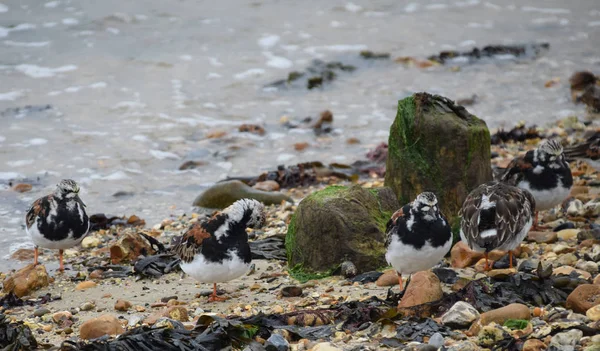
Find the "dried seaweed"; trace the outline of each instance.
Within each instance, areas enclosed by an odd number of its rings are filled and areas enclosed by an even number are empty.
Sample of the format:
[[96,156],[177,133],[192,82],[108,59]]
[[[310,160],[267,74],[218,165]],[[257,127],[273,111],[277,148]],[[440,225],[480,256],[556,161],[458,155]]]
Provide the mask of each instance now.
[[519,124],[507,132],[503,129],[499,129],[496,133],[491,136],[491,144],[496,145],[505,143],[510,142],[524,142],[524,140],[541,138],[544,137],[540,134],[535,125],[527,127],[523,124]]
[[285,245],[285,235],[281,236],[275,235],[262,239],[249,242],[250,247],[252,255],[252,259],[270,259],[285,260],[287,259]]
[[134,265],[134,273],[144,277],[152,277],[156,278],[168,273],[177,271],[179,268],[180,259],[173,254],[166,253],[143,257],[137,260]]
[[327,84],[336,79],[339,74],[353,72],[357,67],[337,61],[326,62],[321,60],[315,59],[310,64],[305,71],[296,71],[290,72],[286,78],[267,84],[266,87],[283,89],[296,88],[301,88],[303,87],[309,90],[317,88],[322,88]]
[[108,229],[112,226],[136,227],[145,225],[145,221],[137,216],[136,215],[119,217],[117,216],[108,216],[103,213],[98,213],[90,216],[90,230],[93,231],[103,229]]
[[3,351],[23,351],[34,350],[38,348],[38,344],[29,327],[22,322],[21,321],[12,323],[10,321],[3,313],[0,313],[0,346]]
[[60,297],[52,297],[50,293],[41,296],[36,299],[30,299],[24,300],[16,296],[14,292],[10,292],[4,296],[0,300],[0,306],[6,309],[28,305],[26,306],[34,306],[49,303],[47,302],[53,301],[60,300]]
[[458,58],[466,59],[470,64],[482,58],[492,58],[500,56],[511,55],[516,58],[519,57],[536,58],[541,54],[549,49],[549,43],[542,43],[540,44],[514,45],[489,45],[482,48],[474,48],[470,51],[458,52],[460,51],[443,51],[436,55],[429,56],[428,60],[443,64],[447,63]]

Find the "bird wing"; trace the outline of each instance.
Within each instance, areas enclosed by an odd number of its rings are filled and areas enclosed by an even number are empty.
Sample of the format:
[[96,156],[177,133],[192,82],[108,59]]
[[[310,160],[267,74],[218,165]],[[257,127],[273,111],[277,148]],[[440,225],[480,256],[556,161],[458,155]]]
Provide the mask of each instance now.
[[515,157],[509,164],[500,178],[500,182],[501,181],[508,184],[515,185],[519,183],[524,177],[524,173],[534,168],[534,166],[531,160],[530,153],[529,151],[526,155],[522,156]]
[[386,233],[385,248],[387,248],[391,242],[392,238],[393,229],[396,225],[399,218],[403,218],[405,215],[405,213],[408,213],[410,204],[409,204],[402,207],[392,214],[391,219],[387,222],[386,227]]
[[185,232],[181,238],[180,242],[175,245],[171,250],[174,253],[184,262],[191,262],[196,254],[200,252],[202,248],[203,241],[213,236],[199,223],[195,223]]
[[30,208],[28,210],[26,214],[26,225],[27,229],[31,228],[35,222],[36,218],[39,216],[46,216],[47,208],[43,206],[43,202],[45,198],[45,196],[34,201]]
[[483,191],[482,187],[479,187],[468,195],[463,204],[458,215],[462,218],[461,223],[461,229],[468,245],[472,247],[472,243],[476,241],[479,235],[479,230],[478,230],[481,199]]
[[565,148],[564,153],[566,159],[570,161],[575,159],[582,158],[587,158],[592,160],[596,160],[600,159],[600,133],[596,133],[586,141],[582,143],[573,145]]
[[492,197],[496,202],[496,221],[499,245],[500,246],[516,236],[523,230],[526,224],[531,218],[533,211],[532,204],[529,198],[525,196],[524,191],[516,188],[504,189],[501,193],[497,192]]

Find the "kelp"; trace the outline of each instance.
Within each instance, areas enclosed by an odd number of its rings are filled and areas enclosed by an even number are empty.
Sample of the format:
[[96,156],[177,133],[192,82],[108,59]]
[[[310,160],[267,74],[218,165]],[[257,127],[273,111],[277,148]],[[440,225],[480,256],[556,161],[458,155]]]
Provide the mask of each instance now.
[[34,350],[38,348],[38,344],[29,327],[22,322],[11,322],[7,316],[0,312],[0,346],[2,351],[23,351]]
[[16,307],[27,306],[34,306],[49,303],[47,302],[54,301],[62,299],[58,296],[53,298],[50,293],[41,296],[36,299],[30,299],[24,300],[16,296],[13,291],[9,293],[0,298],[0,306],[4,308],[4,309],[8,309]]

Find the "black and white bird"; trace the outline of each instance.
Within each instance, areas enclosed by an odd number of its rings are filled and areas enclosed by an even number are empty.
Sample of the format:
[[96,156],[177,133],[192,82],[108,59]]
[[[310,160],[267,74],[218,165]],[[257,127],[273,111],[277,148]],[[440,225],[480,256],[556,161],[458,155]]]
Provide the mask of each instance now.
[[597,131],[592,135],[584,142],[572,145],[565,148],[564,153],[568,161],[569,160],[582,160],[586,162],[596,170],[600,171],[600,131]]
[[35,245],[34,264],[38,265],[38,247],[59,250],[60,264],[60,271],[64,271],[63,255],[64,249],[70,248],[79,244],[89,231],[90,222],[85,210],[85,205],[78,195],[80,190],[79,186],[74,180],[66,179],[60,182],[53,193],[35,200],[27,212],[26,217],[26,230]]
[[511,162],[500,177],[501,181],[529,191],[534,197],[536,205],[536,210],[533,228],[538,229],[538,211],[551,209],[560,204],[569,196],[571,188],[573,184],[573,179],[569,165],[565,160],[561,143],[558,140],[550,139],[543,141],[536,149],[528,151],[524,156],[516,157]]
[[402,274],[410,274],[429,269],[439,263],[451,248],[452,238],[451,229],[446,219],[439,210],[437,197],[432,192],[423,192],[411,203],[407,204],[393,214],[387,225],[385,246],[387,250],[385,256],[387,261],[397,272],[400,287],[402,291]]
[[259,228],[264,224],[266,215],[264,206],[260,201],[249,199],[241,199],[206,221],[198,222],[192,225],[183,235],[180,242],[174,246],[172,250],[181,260],[180,266],[185,273],[200,282],[213,284],[213,292],[208,301],[224,301],[224,298],[217,297],[217,284],[235,279],[246,273],[250,266],[251,260],[251,254],[246,227]]
[[486,261],[485,270],[491,269],[488,263],[488,253],[495,249],[509,252],[510,267],[513,267],[512,251],[518,247],[529,231],[533,223],[533,214],[535,210],[536,202],[533,195],[528,191],[502,182],[492,181],[481,185],[476,188],[467,196],[460,211],[461,221],[460,235],[462,240],[474,251],[483,252]]

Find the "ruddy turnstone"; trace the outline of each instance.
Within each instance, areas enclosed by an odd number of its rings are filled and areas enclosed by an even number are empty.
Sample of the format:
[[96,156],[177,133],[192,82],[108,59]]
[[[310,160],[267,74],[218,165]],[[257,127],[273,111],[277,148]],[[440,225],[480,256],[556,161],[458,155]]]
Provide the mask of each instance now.
[[213,284],[213,292],[208,301],[222,301],[226,299],[217,297],[217,283],[226,282],[242,276],[250,266],[251,254],[246,227],[257,228],[262,226],[265,221],[264,205],[257,200],[241,199],[206,221],[195,223],[184,233],[179,243],[174,246],[172,251],[181,258],[180,266],[184,272],[200,282]]
[[528,191],[502,182],[492,181],[481,185],[476,188],[467,196],[460,211],[461,219],[460,235],[462,240],[474,251],[483,252],[486,261],[485,270],[491,269],[488,263],[488,252],[497,249],[509,252],[510,267],[513,267],[512,250],[519,246],[532,226],[536,203],[533,195]]
[[35,245],[34,264],[38,265],[38,247],[53,249],[59,249],[60,265],[60,271],[64,271],[63,256],[63,250],[78,245],[89,231],[90,223],[86,213],[84,204],[78,195],[80,189],[78,184],[74,181],[69,179],[65,179],[58,184],[54,193],[35,200],[26,215],[26,230]]
[[586,161],[590,165],[597,170],[600,171],[600,131],[597,131],[592,135],[584,142],[577,144],[572,145],[565,148],[564,153],[568,160],[575,160],[577,159]]
[[589,88],[600,82],[600,78],[595,76],[594,74],[588,71],[580,71],[573,74],[569,79],[572,97],[573,102],[579,102],[581,97],[582,93]]
[[385,256],[387,261],[397,272],[400,287],[402,291],[402,274],[410,274],[429,269],[439,262],[451,248],[452,238],[451,229],[446,219],[439,210],[437,197],[432,192],[423,192],[411,203],[407,204],[393,214],[387,225],[385,246],[387,250]]
[[523,156],[513,159],[501,176],[500,180],[507,183],[529,191],[534,197],[536,205],[536,210],[533,228],[538,228],[538,212],[544,210],[550,209],[562,203],[568,196],[573,183],[571,171],[568,164],[565,160],[561,143],[557,140],[549,139],[551,140],[545,140],[534,150],[529,151]]

